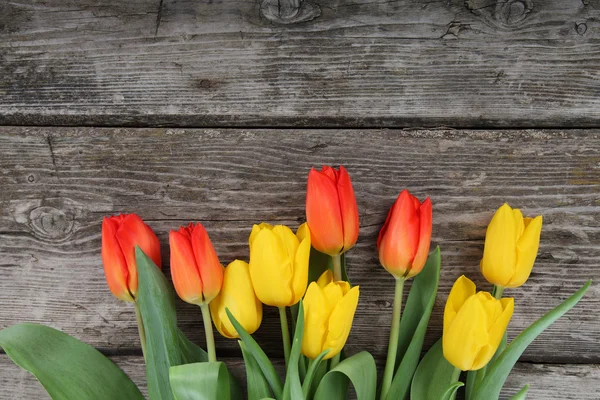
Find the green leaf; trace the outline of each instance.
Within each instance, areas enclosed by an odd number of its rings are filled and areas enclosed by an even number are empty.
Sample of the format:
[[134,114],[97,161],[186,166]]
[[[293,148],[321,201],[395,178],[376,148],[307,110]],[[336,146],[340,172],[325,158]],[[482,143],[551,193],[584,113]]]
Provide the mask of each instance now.
[[201,362],[196,363],[174,366],[169,369],[169,375],[171,386],[175,400],[230,400],[230,394],[229,373],[224,363],[220,362]]
[[226,309],[227,315],[247,349],[249,353],[253,356],[255,360],[269,384],[274,395],[277,400],[282,400],[283,390],[281,381],[272,364],[264,352],[252,337],[239,323],[228,309]]
[[376,396],[377,384],[377,374],[375,361],[369,352],[361,352],[344,360],[326,374],[321,381],[314,396],[314,400],[345,400],[349,383],[352,383],[357,396],[357,400],[374,400]]
[[452,400],[455,398],[457,390],[461,387],[464,386],[464,383],[459,381],[452,384],[450,386],[445,392],[441,399],[442,400]]
[[404,399],[408,397],[413,376],[418,365],[427,328],[436,297],[440,274],[441,260],[440,250],[438,246],[430,255],[421,273],[415,277],[401,319],[399,341],[396,362],[397,368],[386,399],[391,400]]
[[242,351],[243,358],[244,358],[247,380],[248,400],[259,400],[270,397],[271,394],[268,383],[253,356],[248,351],[244,343],[240,340],[238,342]]
[[100,400],[110,399],[125,400],[144,400],[143,396],[135,385],[124,372],[103,355],[91,346],[55,329],[42,325],[26,323],[13,326],[0,330],[0,345],[11,359],[20,367],[30,372],[39,380],[53,400],[68,400],[77,399]]
[[322,352],[310,363],[304,380],[302,386],[303,394],[305,398],[309,398],[310,393],[313,381],[324,357],[329,353],[330,349],[327,349]]
[[284,388],[283,397],[284,400],[303,400],[304,396],[299,374],[299,368],[300,354],[304,328],[304,312],[302,300],[299,303],[298,314],[289,361]]
[[555,321],[576,305],[588,289],[591,284],[591,279],[584,286],[558,306],[539,319],[515,338],[492,364],[488,366],[486,375],[481,383],[477,388],[473,396],[473,400],[482,400],[495,399],[499,397],[501,390],[511,370],[527,347],[533,340]]
[[[419,364],[413,378],[410,396],[411,400],[419,400],[446,399],[449,391],[455,393],[457,388],[464,385],[462,382],[456,382],[455,374],[455,368],[443,357],[442,342],[440,338],[432,347],[423,358]],[[456,384],[458,384],[455,389],[453,389]]]
[[138,272],[139,285],[137,301],[139,305],[142,316],[146,338],[146,371],[149,399],[154,400],[166,400],[173,399],[173,394],[170,386],[169,375],[169,367],[183,364],[184,359],[179,347],[181,340],[176,318],[174,294],[164,274],[142,250],[136,246],[136,260]]
[[526,397],[529,388],[529,384],[527,384],[518,392],[513,396],[512,395],[511,400],[525,400],[527,396]]
[[186,364],[200,362],[204,362],[208,361],[208,355],[206,351],[199,346],[190,341],[181,330],[177,330],[179,341],[179,346],[182,353],[183,363]]

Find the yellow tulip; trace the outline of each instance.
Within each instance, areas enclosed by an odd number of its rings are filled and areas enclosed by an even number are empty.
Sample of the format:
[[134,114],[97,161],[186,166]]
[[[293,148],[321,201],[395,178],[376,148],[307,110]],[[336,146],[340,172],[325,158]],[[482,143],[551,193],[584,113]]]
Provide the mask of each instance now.
[[254,225],[249,238],[250,252],[250,274],[257,297],[266,305],[281,307],[295,305],[305,293],[308,282],[308,270],[311,245],[309,228],[306,223],[301,225],[298,229],[296,235],[287,227],[282,225],[273,226],[265,223]]
[[480,265],[482,273],[489,282],[499,286],[514,288],[523,285],[527,280],[533,267],[538,251],[542,226],[542,215],[534,218],[524,218],[519,209],[512,209],[506,202],[495,213],[487,229],[485,241],[484,253]]
[[235,260],[228,265],[224,271],[222,291],[210,302],[210,310],[214,324],[222,336],[229,338],[239,338],[239,336],[229,319],[226,313],[226,309],[229,309],[232,314],[248,333],[253,334],[259,327],[262,320],[262,304],[257,298],[251,283],[248,264],[240,260]]
[[359,292],[359,286],[351,288],[348,282],[342,281],[333,282],[333,273],[329,269],[317,281],[310,284],[303,301],[304,309],[304,332],[302,346],[302,353],[313,360],[324,350],[331,349],[323,359],[329,359],[339,354],[345,344],[350,332],[355,312],[358,304]]
[[463,275],[454,284],[447,300],[444,312],[443,337],[442,341],[444,357],[455,367],[461,370],[477,370],[485,366],[496,352],[514,311],[514,298],[508,298],[496,299],[487,292],[476,292],[475,284]]

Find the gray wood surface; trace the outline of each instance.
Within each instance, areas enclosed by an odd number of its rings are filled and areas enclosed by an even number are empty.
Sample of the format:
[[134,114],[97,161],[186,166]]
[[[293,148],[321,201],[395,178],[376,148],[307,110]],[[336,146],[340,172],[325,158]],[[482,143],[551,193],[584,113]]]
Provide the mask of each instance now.
[[[140,354],[133,308],[113,298],[106,286],[100,258],[100,232],[102,216],[123,212],[138,212],[157,233],[163,245],[163,260],[168,266],[167,231],[192,221],[201,221],[207,228],[223,263],[248,256],[247,240],[252,224],[264,221],[298,226],[304,219],[305,182],[309,167],[323,163],[346,165],[354,182],[361,219],[361,233],[356,248],[348,254],[348,272],[353,283],[361,286],[360,305],[348,344],[349,351],[368,350],[381,362],[385,353],[393,292],[393,280],[378,264],[374,241],[390,206],[400,190],[407,188],[422,199],[431,195],[434,213],[433,243],[441,245],[443,266],[439,292],[425,346],[429,346],[440,336],[443,305],[453,281],[464,272],[483,289],[491,289],[478,270],[486,227],[494,210],[505,201],[522,208],[525,214],[543,214],[544,226],[537,264],[526,286],[505,293],[516,298],[516,311],[508,331],[511,338],[590,279],[600,279],[600,130],[553,131],[533,130],[498,131],[410,130],[299,130],[30,128],[1,127],[0,136],[0,328],[23,321],[46,323],[75,336],[111,354]],[[600,289],[595,283],[579,306],[542,334],[523,355],[522,361],[550,363],[600,363]],[[266,307],[264,322],[256,336],[269,355],[280,356],[278,319],[274,310]],[[203,341],[199,309],[179,302],[178,317],[183,330],[196,342]],[[235,341],[218,338],[219,353],[226,356],[239,355]]]
[[519,127],[597,127],[600,116],[600,2],[592,0],[513,0],[361,1],[317,0],[320,15],[303,24],[281,25],[261,16],[259,1],[140,0],[117,2],[110,0],[37,0],[33,1],[0,1],[0,125],[107,125],[238,126],[384,127],[388,126]]
[[[597,400],[600,392],[600,366],[596,364],[575,365],[571,364],[540,364],[518,363],[510,374],[502,392],[501,399],[507,399],[527,384],[531,384],[527,399],[534,400]],[[0,386],[2,390],[0,398],[11,399],[50,399],[42,387],[32,375],[13,364],[6,355],[0,355]],[[146,395],[145,373],[142,356],[114,356],[110,358],[125,371],[140,388]],[[245,386],[245,379],[243,364],[240,359],[233,359],[225,358],[220,360],[225,362],[241,384]],[[278,371],[283,374],[283,361],[279,359],[274,362]]]

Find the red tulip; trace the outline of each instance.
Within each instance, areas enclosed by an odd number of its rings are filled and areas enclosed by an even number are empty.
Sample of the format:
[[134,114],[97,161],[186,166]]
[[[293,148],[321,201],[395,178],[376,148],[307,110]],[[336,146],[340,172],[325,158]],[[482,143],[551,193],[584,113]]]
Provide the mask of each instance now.
[[359,229],[359,220],[356,199],[350,178],[345,168],[340,166],[339,171],[328,166],[323,166],[320,172],[313,168],[309,171],[306,199],[306,216],[311,234],[312,246],[322,252],[333,256],[338,255],[352,248],[357,241]]
[[207,304],[220,293],[223,281],[223,270],[206,230],[200,223],[196,224],[190,223],[188,227],[182,227],[177,231],[170,231],[171,267],[172,279],[176,290],[180,298],[186,302],[198,305]]
[[105,217],[102,224],[102,257],[106,279],[110,290],[119,299],[131,302],[135,301],[138,287],[138,278],[135,251],[135,247],[139,246],[144,253],[161,269],[160,245],[158,239],[150,227],[146,225],[137,214],[122,214],[117,216]]
[[432,207],[429,197],[421,204],[418,199],[404,189],[400,194],[389,212],[384,225],[379,234],[377,244],[380,262],[387,271],[397,278],[411,278],[418,274],[423,268],[427,260],[430,244],[432,229]]

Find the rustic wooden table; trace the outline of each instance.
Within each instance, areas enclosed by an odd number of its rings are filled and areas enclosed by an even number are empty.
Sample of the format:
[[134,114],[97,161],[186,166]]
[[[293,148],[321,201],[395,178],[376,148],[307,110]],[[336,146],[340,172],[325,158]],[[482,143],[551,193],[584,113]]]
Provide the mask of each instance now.
[[[251,1],[151,0],[0,1],[0,328],[26,321],[49,324],[94,345],[120,365],[143,388],[145,379],[133,308],[113,298],[105,285],[100,256],[100,228],[103,215],[137,211],[160,236],[167,265],[167,231],[190,221],[202,221],[209,230],[223,262],[247,257],[247,238],[253,223],[266,221],[296,226],[304,220],[305,179],[311,165],[345,164],[354,180],[361,217],[361,233],[357,247],[348,257],[350,279],[361,286],[361,301],[349,342],[349,351],[369,350],[382,365],[391,314],[392,279],[377,263],[375,239],[390,204],[401,189],[408,188],[420,197],[431,196],[434,206],[433,242],[442,248],[443,272],[426,348],[440,335],[443,304],[454,279],[464,273],[486,288],[478,269],[485,229],[494,209],[506,201],[530,214],[544,214],[544,226],[537,264],[527,285],[507,293],[515,297],[517,311],[509,329],[510,338],[591,278],[600,281],[600,3],[596,0],[319,1],[287,12],[306,22],[280,25],[272,7]],[[505,397],[531,382],[530,399],[600,399],[600,287],[595,283],[580,304],[532,343],[509,378]],[[0,399],[47,398],[38,382],[0,353]],[[281,357],[276,312],[268,309],[257,339],[273,357]],[[178,316],[183,330],[199,343],[203,342],[199,310],[179,303]],[[218,339],[218,354],[242,373],[236,341]]]

